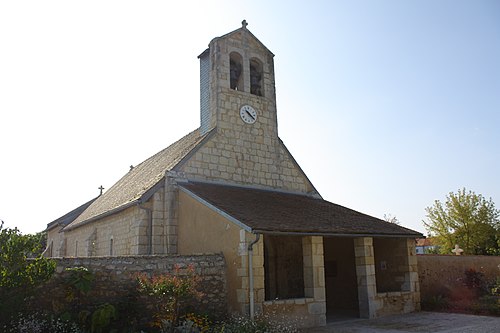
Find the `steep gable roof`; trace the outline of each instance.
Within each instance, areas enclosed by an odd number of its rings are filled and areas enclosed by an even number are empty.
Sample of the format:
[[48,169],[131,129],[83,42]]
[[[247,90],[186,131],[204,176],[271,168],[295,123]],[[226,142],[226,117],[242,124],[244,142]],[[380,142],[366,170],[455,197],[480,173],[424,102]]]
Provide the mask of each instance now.
[[[238,34],[245,35],[251,38],[261,47],[274,57],[274,54],[246,27],[247,24],[245,19],[242,23],[242,27],[239,28],[223,35],[215,38],[212,40],[210,44],[215,40],[220,39],[226,39]],[[207,51],[206,49],[199,57],[203,55],[203,53]]]
[[79,216],[69,225],[64,230],[69,230],[75,228],[84,224],[122,210],[148,199],[156,185],[160,184],[166,172],[173,169],[178,164],[204,140],[211,132],[201,136],[199,129],[197,129],[146,160],[133,168],[108,190],[99,197]]
[[355,237],[368,236],[397,237],[422,237],[420,233],[324,200],[309,196],[293,193],[287,193],[260,189],[223,185],[208,183],[190,182],[178,184],[182,190],[201,202],[240,225],[249,232],[266,233],[302,234],[332,236],[351,236]]
[[47,224],[47,227],[45,231],[48,231],[58,226],[64,227],[71,223],[72,222],[90,206],[98,197],[92,199],[80,206],[71,211],[57,219]]

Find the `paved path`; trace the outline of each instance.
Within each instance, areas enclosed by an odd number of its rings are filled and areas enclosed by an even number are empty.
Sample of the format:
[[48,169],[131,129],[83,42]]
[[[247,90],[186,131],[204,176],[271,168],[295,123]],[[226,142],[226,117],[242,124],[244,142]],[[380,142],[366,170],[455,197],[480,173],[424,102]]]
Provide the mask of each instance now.
[[309,333],[386,333],[409,332],[423,332],[458,333],[496,333],[500,332],[500,317],[490,317],[448,313],[426,312],[418,312],[414,313],[368,320],[369,319],[355,319],[338,322],[329,323],[326,327],[310,329],[304,331]]

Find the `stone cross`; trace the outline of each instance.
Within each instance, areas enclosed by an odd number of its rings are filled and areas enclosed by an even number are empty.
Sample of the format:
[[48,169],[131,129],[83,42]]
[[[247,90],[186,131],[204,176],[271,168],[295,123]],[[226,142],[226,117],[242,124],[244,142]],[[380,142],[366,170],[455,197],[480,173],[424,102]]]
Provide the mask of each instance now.
[[451,251],[456,254],[454,255],[460,256],[464,251],[463,249],[459,248],[459,246],[460,245],[456,244],[454,249]]
[[248,24],[246,20],[243,20],[242,23],[242,27],[246,29],[246,28]]
[[100,195],[102,195],[104,188],[102,185],[98,188],[100,191]]

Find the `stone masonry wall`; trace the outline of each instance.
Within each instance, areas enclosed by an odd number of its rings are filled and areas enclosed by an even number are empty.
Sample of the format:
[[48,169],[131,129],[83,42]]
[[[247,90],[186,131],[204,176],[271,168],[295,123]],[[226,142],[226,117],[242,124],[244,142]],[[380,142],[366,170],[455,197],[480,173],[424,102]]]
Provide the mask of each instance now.
[[226,266],[223,254],[202,254],[204,255],[180,256],[167,256],[163,255],[145,256],[99,257],[75,258],[54,258],[57,264],[55,276],[41,288],[37,296],[38,306],[46,308],[57,307],[57,303],[66,297],[65,285],[62,281],[64,276],[68,274],[64,268],[79,267],[85,267],[95,274],[95,278],[91,291],[85,298],[94,305],[108,303],[115,304],[124,304],[137,307],[139,311],[145,311],[144,316],[150,315],[148,305],[138,297],[136,277],[137,273],[158,274],[172,273],[176,264],[180,269],[180,275],[190,264],[194,267],[197,275],[201,278],[199,288],[203,295],[201,299],[196,301],[194,305],[195,309],[198,313],[205,313],[218,317],[224,316],[227,311]]
[[404,253],[407,258],[406,262],[397,270],[405,275],[401,291],[387,292],[377,292],[375,261],[373,242],[373,237],[360,237],[354,239],[355,249],[356,270],[358,281],[358,293],[360,317],[365,318],[375,318],[383,316],[406,313],[420,310],[420,293],[417,269],[417,263],[415,251],[415,243],[413,239],[399,240],[400,244],[399,251]]
[[[268,138],[260,136],[253,137],[251,134],[247,135],[244,130],[223,130],[222,134],[218,134],[204,145],[183,168],[188,178],[225,181],[239,184],[277,188],[291,191],[306,192],[312,191],[312,187],[300,170],[292,161],[291,157],[280,144],[277,138]],[[229,131],[233,134],[225,135],[224,131]]]
[[464,288],[464,283],[465,271],[469,269],[473,269],[484,274],[486,281],[492,281],[500,276],[500,256],[463,256],[441,255],[417,255],[418,267],[418,272],[419,276],[422,300],[426,300],[439,295],[447,296],[459,291]]

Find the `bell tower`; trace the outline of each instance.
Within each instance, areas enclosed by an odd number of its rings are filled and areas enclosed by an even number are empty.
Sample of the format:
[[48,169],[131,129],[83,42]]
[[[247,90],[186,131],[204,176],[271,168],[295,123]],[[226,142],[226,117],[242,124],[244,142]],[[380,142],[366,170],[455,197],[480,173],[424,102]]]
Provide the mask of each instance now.
[[277,138],[276,100],[273,55],[247,28],[248,23],[244,20],[240,28],[220,37],[215,38],[209,43],[209,48],[200,55],[200,109],[201,129],[202,135],[216,127],[218,133],[230,135],[235,132],[256,137]]

